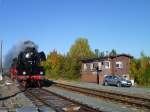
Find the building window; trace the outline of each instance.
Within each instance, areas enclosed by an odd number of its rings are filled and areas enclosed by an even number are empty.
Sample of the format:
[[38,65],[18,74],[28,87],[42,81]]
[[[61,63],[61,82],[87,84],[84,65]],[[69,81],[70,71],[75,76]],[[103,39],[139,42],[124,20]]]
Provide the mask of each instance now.
[[93,70],[93,63],[91,63],[90,66],[90,70]]
[[102,68],[102,63],[100,62],[99,61],[98,66],[99,70],[103,69]]
[[111,68],[110,67],[110,62],[108,61],[106,61],[102,64],[104,64],[104,68],[107,69]]
[[123,62],[119,61],[120,62],[116,62],[116,68],[123,68]]
[[94,62],[96,63],[93,63],[93,69],[95,69],[95,71],[98,66],[98,63]]
[[99,69],[102,69],[100,68],[101,66],[101,64],[97,62],[93,62],[95,63],[91,63],[90,66],[90,70],[96,70],[98,66]]
[[87,70],[87,64],[84,64],[83,69],[86,70]]

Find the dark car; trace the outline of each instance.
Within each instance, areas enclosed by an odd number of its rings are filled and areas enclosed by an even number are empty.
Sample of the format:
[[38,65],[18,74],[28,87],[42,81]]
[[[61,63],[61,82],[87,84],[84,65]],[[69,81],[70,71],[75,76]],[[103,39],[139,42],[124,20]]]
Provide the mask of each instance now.
[[109,75],[105,77],[103,81],[103,85],[105,86],[112,85],[119,87],[123,87],[121,86],[127,87],[131,87],[132,85],[131,81],[118,76],[113,75]]

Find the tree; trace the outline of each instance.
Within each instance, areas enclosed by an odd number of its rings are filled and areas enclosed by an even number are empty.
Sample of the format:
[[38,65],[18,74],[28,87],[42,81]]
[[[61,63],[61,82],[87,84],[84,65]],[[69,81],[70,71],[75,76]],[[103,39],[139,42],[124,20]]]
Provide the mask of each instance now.
[[81,62],[80,60],[84,58],[90,58],[95,57],[95,55],[93,51],[91,49],[88,43],[88,40],[85,38],[78,38],[75,42],[71,47],[68,53],[67,58],[68,58],[70,63],[68,72],[69,72],[70,76],[77,77],[79,77],[80,76]]
[[116,56],[117,54],[116,50],[115,49],[111,49],[113,50],[108,54],[111,56]]
[[105,55],[104,51],[99,53],[99,58],[101,58],[105,57]]
[[44,63],[43,61],[42,64],[45,68],[48,75],[48,77],[55,78],[76,79],[80,77],[81,62],[79,61],[83,58],[89,57],[90,58],[95,56],[95,55],[90,48],[89,43],[88,45],[88,40],[84,38],[80,38],[75,41],[75,42],[71,47],[67,55],[65,55],[57,54],[59,53],[55,50],[54,50],[48,54],[47,59]]
[[136,82],[141,85],[150,85],[150,62],[149,64],[150,57],[146,56],[142,51],[140,59],[133,59],[131,62],[130,71],[131,77],[134,77],[135,78],[135,82]]
[[94,57],[95,56],[94,52],[90,49],[90,47],[88,43],[88,40],[85,38],[78,38],[75,42],[71,47],[68,54],[69,56],[75,59],[79,59],[84,58]]
[[99,49],[95,49],[95,57],[97,58],[101,58],[105,57],[105,55],[104,51],[99,52],[101,51]]
[[139,83],[140,82],[139,79],[139,74],[140,64],[140,60],[136,59],[132,59],[130,66],[130,77],[134,78],[135,80],[135,82]]
[[99,50],[100,49],[95,49],[95,54],[98,59],[100,54]]
[[42,63],[44,66],[46,70],[46,72],[49,78],[50,77],[57,78],[61,77],[61,76],[64,72],[64,62],[65,64],[64,60],[65,62],[65,57],[63,55],[59,54],[58,54],[56,50],[54,50],[48,54],[47,59],[46,61]]

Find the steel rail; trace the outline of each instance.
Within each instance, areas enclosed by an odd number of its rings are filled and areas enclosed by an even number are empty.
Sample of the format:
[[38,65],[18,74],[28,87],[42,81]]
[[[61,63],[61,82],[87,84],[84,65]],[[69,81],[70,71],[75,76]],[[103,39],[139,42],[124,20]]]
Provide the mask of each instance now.
[[123,103],[128,103],[126,104],[134,105],[138,107],[141,106],[139,107],[143,107],[145,108],[150,109],[150,99],[142,97],[135,96],[127,94],[119,93],[111,91],[101,90],[92,89],[86,88],[75,86],[70,85],[66,84],[58,83],[54,83],[53,86],[69,90],[70,91],[81,93],[85,95],[88,95],[94,97],[103,98],[111,100],[116,101]]
[[[27,90],[26,92],[28,97],[29,94],[31,98],[32,97],[33,97],[37,99],[45,105],[53,109],[57,112],[65,112],[63,109],[66,108],[70,108],[67,106],[71,105],[70,106],[74,105],[73,106],[75,105],[75,107],[79,107],[81,108],[77,111],[70,110],[70,111],[65,111],[68,112],[72,111],[70,112],[103,112],[98,109],[96,109],[87,105],[88,104],[85,104],[75,101],[71,99],[58,94],[47,90],[45,89],[30,89],[32,90]],[[55,98],[56,97],[58,98]]]

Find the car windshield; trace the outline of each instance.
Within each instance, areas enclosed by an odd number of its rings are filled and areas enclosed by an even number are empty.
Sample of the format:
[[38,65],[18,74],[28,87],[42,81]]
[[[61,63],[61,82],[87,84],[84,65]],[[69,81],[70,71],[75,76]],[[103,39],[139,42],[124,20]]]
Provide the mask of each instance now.
[[115,79],[119,79],[119,77],[115,76],[112,77]]
[[121,80],[126,80],[126,79],[122,77],[117,77]]
[[115,79],[126,80],[122,77],[116,76],[113,76],[113,79]]

